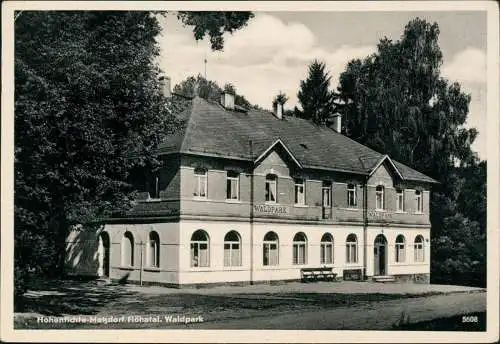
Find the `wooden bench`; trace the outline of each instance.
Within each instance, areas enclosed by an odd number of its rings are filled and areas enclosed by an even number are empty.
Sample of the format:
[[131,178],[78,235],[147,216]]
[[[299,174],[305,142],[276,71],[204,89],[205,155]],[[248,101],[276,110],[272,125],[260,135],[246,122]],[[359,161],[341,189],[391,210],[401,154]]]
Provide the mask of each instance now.
[[333,281],[336,279],[337,274],[333,272],[333,268],[331,267],[319,267],[317,268],[302,268],[301,271],[301,280],[302,282],[314,280],[313,281],[323,280],[326,281],[328,280]]

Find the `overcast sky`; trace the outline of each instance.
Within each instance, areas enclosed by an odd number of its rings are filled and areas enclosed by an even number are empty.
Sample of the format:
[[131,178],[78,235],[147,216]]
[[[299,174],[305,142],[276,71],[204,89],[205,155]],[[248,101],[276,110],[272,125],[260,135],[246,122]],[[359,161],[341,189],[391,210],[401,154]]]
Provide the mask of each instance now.
[[473,146],[482,159],[486,157],[486,12],[456,12],[255,12],[255,16],[246,27],[230,35],[226,34],[224,51],[212,52],[207,39],[198,42],[194,40],[191,27],[184,28],[173,14],[162,20],[163,32],[159,40],[162,51],[160,63],[162,69],[171,77],[173,86],[191,75],[204,74],[204,59],[207,58],[206,77],[222,86],[226,83],[234,84],[239,94],[243,95],[252,103],[271,109],[272,98],[281,90],[290,98],[285,107],[292,108],[296,104],[299,82],[307,77],[307,65],[315,58],[324,61],[332,77],[331,88],[337,88],[338,78],[349,60],[364,57],[375,51],[377,42],[385,36],[394,40],[399,39],[408,21],[418,16],[439,24],[440,32],[439,42],[443,55],[442,75],[461,84],[466,92],[471,94],[470,114],[467,125],[476,127],[480,133]]

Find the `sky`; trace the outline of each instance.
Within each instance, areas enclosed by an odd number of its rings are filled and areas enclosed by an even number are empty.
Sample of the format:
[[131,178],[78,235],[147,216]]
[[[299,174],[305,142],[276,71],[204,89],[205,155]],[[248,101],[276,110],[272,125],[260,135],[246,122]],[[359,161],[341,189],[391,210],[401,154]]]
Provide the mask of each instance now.
[[486,157],[486,12],[475,11],[417,12],[329,12],[254,12],[255,16],[246,27],[231,34],[225,34],[224,51],[211,52],[208,39],[196,42],[190,27],[184,27],[172,13],[161,19],[162,34],[158,39],[161,50],[160,66],[172,79],[172,87],[189,76],[205,73],[204,59],[206,58],[206,77],[222,86],[227,83],[235,85],[238,93],[243,95],[252,103],[270,109],[273,97],[281,91],[290,98],[284,107],[293,108],[297,103],[297,94],[301,80],[307,78],[307,65],[315,58],[325,62],[331,77],[331,89],[337,89],[338,77],[345,69],[347,62],[356,58],[362,58],[376,51],[376,45],[384,36],[396,41],[400,38],[407,23],[416,16],[438,24],[440,29],[439,43],[443,54],[442,75],[450,80],[459,82],[465,92],[471,94],[470,112],[466,126],[478,128],[479,134],[472,147],[482,159]]

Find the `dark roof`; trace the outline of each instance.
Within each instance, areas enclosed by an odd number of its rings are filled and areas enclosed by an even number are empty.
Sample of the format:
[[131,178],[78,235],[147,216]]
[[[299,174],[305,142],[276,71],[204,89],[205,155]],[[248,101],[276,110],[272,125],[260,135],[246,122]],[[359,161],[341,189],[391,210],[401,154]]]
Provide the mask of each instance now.
[[[182,153],[205,155],[252,161],[256,159],[279,139],[303,168],[334,170],[367,175],[385,156],[325,126],[319,126],[303,119],[292,117],[286,117],[280,120],[269,112],[265,111],[250,109],[246,112],[225,110],[220,104],[209,102],[196,96],[192,101],[191,106],[178,115],[185,121],[182,128],[160,145],[159,154]],[[435,183],[435,180],[398,162],[393,161],[404,179]]]

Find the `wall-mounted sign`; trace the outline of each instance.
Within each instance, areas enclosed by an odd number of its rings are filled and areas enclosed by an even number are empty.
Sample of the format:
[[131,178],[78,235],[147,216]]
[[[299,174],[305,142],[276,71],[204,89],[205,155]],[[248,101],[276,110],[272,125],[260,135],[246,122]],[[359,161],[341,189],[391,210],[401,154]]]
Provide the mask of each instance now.
[[254,210],[256,213],[275,214],[287,214],[288,210],[286,206],[279,206],[266,204],[263,204],[259,205],[254,205]]
[[390,219],[392,218],[392,214],[390,213],[373,210],[369,210],[368,213],[368,217],[376,219]]

